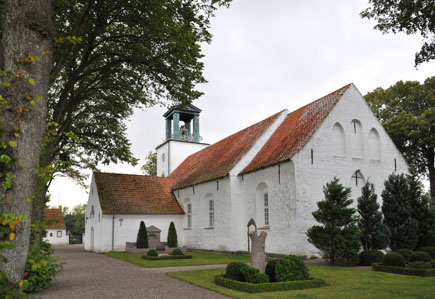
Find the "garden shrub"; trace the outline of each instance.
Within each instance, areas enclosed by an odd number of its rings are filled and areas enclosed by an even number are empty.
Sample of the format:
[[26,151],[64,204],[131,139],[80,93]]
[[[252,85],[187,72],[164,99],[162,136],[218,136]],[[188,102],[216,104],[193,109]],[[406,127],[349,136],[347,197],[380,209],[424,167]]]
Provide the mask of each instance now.
[[435,246],[425,246],[427,247],[423,247],[418,250],[423,251],[427,253],[431,256],[432,259],[435,259]]
[[435,270],[435,260],[432,260],[431,263],[432,268],[434,268]]
[[152,256],[142,255],[142,259],[147,260],[154,260],[152,261],[159,260],[169,260],[186,259],[192,259],[193,256],[191,255],[168,255],[156,256]]
[[178,242],[176,229],[174,224],[175,223],[171,221],[168,232],[167,241],[168,246],[171,247],[176,247],[178,246]]
[[407,266],[408,268],[425,269],[432,269],[432,267],[431,263],[427,262],[424,262],[419,261],[415,262],[410,262]]
[[138,248],[148,248],[148,239],[147,230],[144,222],[142,221],[141,221],[139,230],[137,235],[136,246]]
[[367,252],[362,252],[360,255],[360,264],[364,266],[370,266],[374,263],[382,263],[384,256],[383,252],[376,250],[371,250]]
[[278,261],[275,266],[275,280],[279,282],[288,281],[301,280],[305,280],[309,279],[309,271],[307,267],[301,258],[293,255],[288,256],[283,258]]
[[431,262],[431,257],[427,252],[421,251],[417,251],[412,253],[409,259],[409,262]]
[[389,266],[404,267],[405,265],[405,261],[404,257],[400,254],[396,252],[392,252],[385,255],[383,261],[383,265]]
[[152,250],[150,250],[147,252],[147,256],[155,256],[155,257],[159,256],[156,250],[150,249]]
[[403,267],[381,265],[377,263],[372,264],[373,270],[378,271],[392,273],[408,275],[427,277],[434,277],[435,275],[435,269],[422,269]]
[[276,263],[279,261],[277,260],[272,260],[267,263],[265,270],[266,275],[268,275],[270,282],[275,282],[275,273]]
[[178,248],[177,248],[173,250],[171,254],[171,255],[175,255],[175,256],[179,255],[177,256],[183,255],[183,252]]
[[240,271],[241,268],[245,266],[245,264],[240,262],[232,262],[227,265],[226,270],[225,277],[229,279],[240,281],[244,282],[244,277],[242,273]]
[[240,272],[244,277],[244,281],[255,284],[264,283],[270,282],[269,281],[269,277],[266,275],[261,273],[260,274],[258,269],[247,265],[244,266],[240,268]]
[[404,257],[405,261],[408,262],[410,257],[413,252],[412,250],[408,249],[400,249],[393,251],[396,252],[400,254]]
[[26,279],[28,283],[24,289],[25,292],[39,292],[47,288],[57,273],[61,271],[63,267],[63,263],[56,263],[56,259],[51,256],[53,254],[54,250],[51,244],[45,241],[42,241],[39,248],[34,248],[30,250],[27,260],[25,270],[27,273]]

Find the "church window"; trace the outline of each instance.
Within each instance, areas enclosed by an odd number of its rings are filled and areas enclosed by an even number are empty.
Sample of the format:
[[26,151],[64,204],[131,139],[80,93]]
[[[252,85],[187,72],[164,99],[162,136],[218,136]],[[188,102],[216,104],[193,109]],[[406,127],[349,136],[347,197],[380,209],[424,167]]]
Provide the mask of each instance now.
[[101,218],[100,212],[99,211],[98,218],[98,222],[100,222],[100,218]]
[[394,162],[394,171],[397,171],[397,161],[395,157]]
[[187,203],[187,227],[190,228],[192,227],[192,206],[190,202],[188,205]]
[[214,226],[214,200],[209,200],[209,226],[212,227]]
[[60,238],[62,237],[62,231],[57,231],[57,237]]
[[335,123],[332,129],[331,136],[332,147],[330,148],[334,149],[334,155],[337,156],[341,157],[345,157],[345,137],[344,130],[340,123],[336,122],[338,123]]
[[93,218],[95,216],[95,212],[93,204],[91,207],[90,218]]
[[364,158],[363,152],[364,154],[363,140],[362,127],[361,122],[355,119],[353,121],[352,119],[352,124],[354,132],[351,136],[351,148],[352,158]]
[[378,133],[376,129],[374,128],[373,127],[369,133],[369,134],[368,142],[369,158],[373,160],[380,160],[380,138]]
[[53,233],[50,233],[50,237],[53,237]]
[[165,162],[165,153],[162,153],[162,161]]
[[269,208],[268,193],[265,193],[264,196],[264,223],[267,227],[269,224]]

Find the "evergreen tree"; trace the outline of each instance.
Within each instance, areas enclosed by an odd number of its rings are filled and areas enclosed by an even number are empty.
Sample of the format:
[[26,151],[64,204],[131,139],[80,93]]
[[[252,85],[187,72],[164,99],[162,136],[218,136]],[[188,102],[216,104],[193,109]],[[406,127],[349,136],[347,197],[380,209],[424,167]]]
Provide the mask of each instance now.
[[415,196],[415,191],[409,182],[408,178],[402,174],[391,174],[385,182],[382,194],[383,203],[382,207],[382,211],[384,215],[384,223],[388,226],[391,233],[390,247],[394,250],[397,249],[409,249],[414,250],[418,241],[419,224],[415,217],[415,208],[416,204],[413,195]]
[[142,221],[141,220],[140,226],[137,237],[136,246],[138,248],[148,248],[148,239],[147,230],[144,222]]
[[169,228],[168,234],[167,241],[169,247],[177,247],[178,245],[177,235],[174,223],[171,221]]
[[322,251],[325,257],[329,259],[330,263],[334,264],[338,258],[342,258],[350,264],[354,264],[358,262],[358,251],[361,245],[360,240],[360,232],[355,223],[359,220],[355,214],[355,208],[348,208],[352,204],[353,200],[349,199],[351,189],[342,186],[336,177],[331,182],[326,184],[324,188],[325,200],[318,202],[318,210],[312,213],[317,222],[323,225],[316,225],[312,227],[307,231],[308,241]]
[[362,194],[358,199],[358,211],[360,218],[358,222],[358,226],[361,232],[361,241],[365,252],[374,249],[383,249],[388,246],[391,234],[388,227],[383,223],[382,214],[379,210],[380,206],[377,202],[377,197],[374,186],[372,183],[367,182],[361,190]]

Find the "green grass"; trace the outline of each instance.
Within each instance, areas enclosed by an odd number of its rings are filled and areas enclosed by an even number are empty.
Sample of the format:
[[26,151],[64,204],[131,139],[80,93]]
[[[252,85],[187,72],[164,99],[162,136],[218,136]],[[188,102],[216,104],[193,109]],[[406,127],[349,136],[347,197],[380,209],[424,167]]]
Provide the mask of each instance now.
[[308,265],[311,276],[324,279],[330,286],[319,288],[293,291],[273,292],[257,294],[251,294],[227,289],[213,284],[214,276],[225,273],[225,269],[214,269],[174,272],[167,274],[173,277],[187,282],[234,298],[393,298],[435,298],[435,277],[417,277],[386,273],[352,268],[334,267],[315,265]]
[[157,261],[144,260],[140,257],[144,254],[128,254],[124,252],[108,252],[102,254],[125,261],[134,264],[148,268],[168,267],[187,266],[207,265],[218,264],[227,264],[233,262],[240,262],[247,263],[250,261],[250,257],[246,256],[230,254],[219,254],[213,253],[195,252],[191,252],[185,253],[193,256],[192,259],[166,260],[155,260]]

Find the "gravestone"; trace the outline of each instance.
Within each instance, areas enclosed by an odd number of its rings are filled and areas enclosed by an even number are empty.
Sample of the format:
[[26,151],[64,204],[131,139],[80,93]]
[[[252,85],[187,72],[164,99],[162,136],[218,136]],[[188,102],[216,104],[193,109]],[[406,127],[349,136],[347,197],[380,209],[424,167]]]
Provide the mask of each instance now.
[[[257,228],[254,220],[252,218],[248,223],[248,234],[251,241],[252,246],[251,251],[251,260],[250,264],[251,266],[260,270],[260,273],[265,273],[266,260],[265,245],[265,240],[267,236],[267,233],[263,231],[258,236],[257,232]],[[255,230],[249,233],[249,227],[254,224]]]

